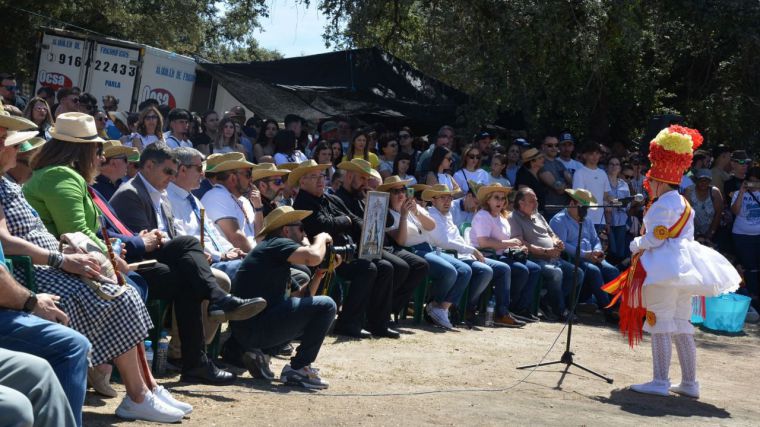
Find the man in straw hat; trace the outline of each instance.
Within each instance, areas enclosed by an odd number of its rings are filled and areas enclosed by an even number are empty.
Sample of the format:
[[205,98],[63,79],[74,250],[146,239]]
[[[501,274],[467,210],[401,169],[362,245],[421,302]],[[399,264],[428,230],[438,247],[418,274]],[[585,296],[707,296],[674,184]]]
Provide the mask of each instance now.
[[[741,278],[729,261],[712,249],[694,241],[694,213],[689,203],[677,190],[683,174],[691,165],[693,151],[701,145],[703,138],[697,130],[677,125],[673,125],[660,131],[650,143],[649,158],[652,164],[644,184],[653,201],[643,217],[644,235],[634,238],[629,247],[633,255],[630,268],[603,288],[614,295],[613,302],[620,300],[620,330],[629,337],[629,344],[633,346],[642,339],[642,329],[650,333],[653,359],[653,380],[647,383],[632,385],[631,390],[642,393],[666,396],[673,392],[695,398],[699,398],[699,384],[696,380],[696,349],[691,322],[692,295],[712,296],[734,291],[740,286]],[[681,369],[681,383],[670,386],[669,371],[673,340],[677,351]]]
[[254,187],[258,190],[262,200],[262,204],[264,208],[263,213],[266,216],[277,207],[276,199],[282,195],[285,185],[285,176],[291,172],[287,169],[279,169],[272,163],[261,163],[254,166],[251,179]]
[[6,173],[6,178],[19,185],[22,185],[28,181],[31,177],[33,172],[30,166],[31,161],[33,157],[37,152],[37,149],[46,143],[46,140],[40,137],[34,137],[19,144],[18,153],[16,157],[16,166],[10,169]]
[[[420,283],[427,271],[428,267],[427,262],[422,258],[400,247],[391,252],[390,247],[382,250],[382,258],[372,262],[377,266],[379,276],[385,271],[390,269],[391,280],[389,288],[380,287],[377,282],[373,289],[371,299],[374,302],[377,318],[368,324],[368,330],[374,335],[379,337],[400,338],[400,333],[388,327],[388,320],[393,309],[394,294],[401,296],[408,295]],[[347,208],[362,221],[357,228],[359,232],[351,235],[356,241],[360,241],[364,215],[366,194],[370,180],[377,179],[372,172],[376,172],[367,160],[359,159],[353,159],[349,161],[343,161],[336,167],[345,172],[343,184],[336,194],[344,203]],[[393,218],[389,213],[386,218],[386,227],[390,227],[393,223]]]
[[136,149],[124,146],[117,140],[111,140],[104,142],[103,156],[105,161],[100,164],[99,174],[95,179],[93,186],[106,200],[110,200],[120,185],[124,182],[127,175],[128,157]]
[[[371,333],[363,329],[365,316],[371,325],[387,323],[389,315],[390,294],[392,275],[392,268],[389,263],[384,263],[381,271],[375,263],[362,259],[356,259],[349,263],[341,265],[337,272],[339,276],[350,283],[350,290],[341,302],[342,308],[333,330],[337,334],[358,338],[370,338]],[[362,219],[349,210],[339,197],[325,193],[325,170],[331,166],[327,164],[318,164],[313,160],[307,160],[289,174],[288,185],[300,188],[292,206],[296,209],[314,211],[302,221],[307,235],[313,238],[324,231],[332,237],[336,246],[354,242],[352,236],[360,236]],[[388,300],[382,300],[378,305],[371,299],[374,286],[380,286],[388,296]]]
[[[254,164],[242,159],[231,159],[222,161],[217,164],[207,165],[207,172],[213,173],[216,183],[201,199],[203,203],[207,208],[207,214],[229,242],[247,253],[256,245],[256,230],[261,228],[263,221],[263,206],[259,192],[256,188],[251,189],[252,168]],[[244,195],[250,191],[250,198]]]
[[[182,382],[225,384],[233,382],[235,377],[232,373],[219,369],[205,355],[201,304],[202,300],[209,300],[208,316],[215,319],[241,320],[255,315],[263,309],[265,302],[259,299],[245,300],[229,295],[219,287],[198,239],[188,236],[178,236],[166,190],[170,181],[177,173],[177,160],[169,149],[153,144],[144,150],[141,156],[141,168],[136,177],[121,185],[110,201],[116,216],[110,214],[110,206],[103,200],[102,209],[110,225],[126,236],[133,235],[132,230],[140,230],[138,235],[143,242],[142,251],[145,257],[159,261],[155,266],[140,269],[140,274],[149,282],[151,290],[155,297],[172,300],[178,324],[182,350]],[[128,250],[127,254],[134,256],[133,250]]]
[[[610,300],[607,293],[601,290],[602,285],[618,276],[619,270],[605,260],[605,256],[601,242],[591,221],[586,217],[584,212],[579,267],[584,271],[584,281],[579,285],[587,285],[596,300],[597,306],[603,309],[605,319],[610,322],[617,323],[618,319],[612,308],[606,308]],[[569,206],[556,214],[549,222],[552,229],[564,244],[564,252],[571,260],[575,257],[578,240],[579,225],[581,218],[581,211],[597,205],[597,200],[590,191],[583,189],[565,189],[566,194],[570,197]],[[588,292],[580,294],[588,296]]]
[[326,256],[326,246],[333,241],[329,234],[323,232],[315,235],[311,244],[303,228],[302,220],[311,215],[311,211],[295,210],[287,205],[274,209],[265,219],[263,228],[258,234],[264,238],[246,257],[233,283],[233,293],[244,298],[260,297],[267,301],[267,308],[257,318],[231,323],[232,336],[244,349],[243,362],[253,377],[269,380],[275,379],[270,367],[271,356],[278,354],[283,345],[298,338],[301,342],[295,354],[281,372],[280,379],[283,383],[314,389],[328,388],[328,383],[320,378],[317,370],[310,366],[315,360],[336,313],[336,305],[330,297],[315,295],[326,270],[317,269],[309,284],[299,287],[291,284],[291,265],[318,266]]
[[239,152],[231,152],[229,153],[213,153],[208,156],[205,161],[205,169],[204,176],[198,189],[193,191],[193,193],[198,199],[202,199],[206,192],[212,189],[215,184],[217,183],[215,174],[213,170],[215,166],[224,161],[229,160],[246,160],[244,154]]

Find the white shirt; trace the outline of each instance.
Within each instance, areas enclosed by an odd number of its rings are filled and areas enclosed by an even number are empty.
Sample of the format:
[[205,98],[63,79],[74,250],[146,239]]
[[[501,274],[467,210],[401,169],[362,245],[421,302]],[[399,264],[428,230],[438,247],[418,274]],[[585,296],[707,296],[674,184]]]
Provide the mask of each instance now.
[[169,148],[188,147],[192,147],[192,143],[188,140],[180,140],[173,135],[171,131],[164,132],[164,139],[166,143]]
[[276,165],[287,163],[301,163],[308,160],[304,154],[299,150],[295,150],[292,155],[289,156],[283,153],[275,153],[273,158]]
[[[760,191],[753,191],[751,196],[748,191],[744,193],[740,213],[736,216],[733,224],[732,233],[737,234],[755,236],[760,234],[760,206],[755,199],[760,200]],[[732,194],[731,205],[735,202],[738,197],[739,191],[737,191]]]
[[140,172],[136,173],[140,178],[148,191],[150,197],[156,214],[157,220],[157,228],[161,231],[168,233],[168,230],[164,221],[164,216],[161,209],[161,201],[162,199],[169,203],[166,191],[160,191],[153,186],[144,178]]
[[123,145],[130,147],[133,147],[133,139],[139,138],[143,147],[143,149],[152,144],[161,141],[156,135],[152,134],[146,135],[142,135],[138,133],[132,133],[127,140],[123,142]]
[[[167,190],[168,198],[171,204],[175,228],[179,235],[187,235],[195,237],[200,240],[200,221],[188,199],[189,196],[194,198],[199,209],[205,209],[204,205],[193,195],[187,191],[171,182]],[[205,221],[205,232],[207,237],[204,240],[204,250],[211,255],[213,262],[219,262],[223,253],[227,252],[234,247],[222,234],[218,232],[206,214]]]
[[584,167],[584,165],[580,162],[574,159],[566,160],[562,159],[561,157],[557,156],[556,159],[560,161],[565,167],[566,169],[570,171],[571,175],[574,175],[575,172]]
[[[206,215],[216,224],[219,220],[226,219],[234,219],[249,241],[255,247],[255,228],[254,224],[255,212],[250,202],[245,197],[241,196],[236,198],[223,185],[217,184],[203,196],[202,201],[204,206],[206,206]],[[217,224],[217,228],[222,235],[224,233]]]
[[[573,183],[572,187],[575,189],[585,189],[591,192],[599,204],[604,204],[605,194],[610,193],[611,188],[607,174],[601,168],[591,169],[583,165],[580,169],[576,170],[573,176]],[[594,225],[605,224],[604,213],[604,208],[589,208],[587,217]]]
[[464,238],[460,235],[457,227],[454,223],[450,213],[445,215],[438,211],[434,206],[428,208],[429,215],[434,219],[436,226],[429,234],[430,243],[439,248],[449,250],[455,250],[458,254],[458,258],[463,259],[475,259],[472,254],[476,248],[466,244]]
[[469,189],[469,185],[468,180],[476,183],[477,184],[489,184],[490,180],[489,173],[480,168],[475,171],[469,171],[465,169],[461,169],[456,172],[453,176],[462,191],[466,193]]
[[[429,241],[427,234],[419,221],[414,214],[409,213],[407,217],[407,239],[404,246],[411,247],[423,243],[428,243]],[[391,231],[399,228],[400,218],[400,213],[389,208],[389,212],[393,218],[393,225],[389,227],[385,231]]]

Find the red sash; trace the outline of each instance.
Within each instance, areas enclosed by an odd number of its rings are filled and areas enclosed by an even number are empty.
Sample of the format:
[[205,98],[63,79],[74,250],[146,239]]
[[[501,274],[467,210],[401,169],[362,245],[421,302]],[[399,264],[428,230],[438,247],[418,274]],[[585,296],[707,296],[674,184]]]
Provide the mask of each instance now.
[[105,201],[101,199],[93,189],[88,186],[88,191],[95,204],[100,210],[116,228],[120,234],[125,235],[133,236],[135,234],[125,226],[113,213]]
[[[647,312],[643,302],[642,289],[647,273],[639,261],[643,250],[633,255],[630,267],[624,271],[616,278],[603,286],[602,290],[614,296],[607,308],[611,307],[620,299],[619,313],[620,317],[619,327],[621,332],[628,337],[630,347],[632,347],[642,340],[643,322]],[[689,220],[692,209],[689,203],[684,199],[686,206],[676,223],[668,229],[666,238],[674,238],[679,237]]]

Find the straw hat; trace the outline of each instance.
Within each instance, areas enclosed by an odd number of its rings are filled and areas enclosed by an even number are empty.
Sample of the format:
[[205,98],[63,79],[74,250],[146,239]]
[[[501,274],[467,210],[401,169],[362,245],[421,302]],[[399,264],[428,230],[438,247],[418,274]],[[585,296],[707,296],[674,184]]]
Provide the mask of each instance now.
[[44,138],[38,137],[35,136],[28,140],[21,143],[19,150],[19,154],[28,152],[39,148],[47,142]]
[[431,187],[432,186],[430,186],[426,184],[415,184],[410,187],[414,189],[415,193],[421,192]]
[[120,156],[129,156],[132,152],[132,147],[123,146],[120,141],[116,140],[109,140],[104,143],[103,155],[107,159]]
[[543,156],[543,153],[538,150],[539,149],[534,148],[530,148],[526,150],[521,154],[521,159],[522,163],[526,163],[530,161],[538,158]]
[[388,191],[394,188],[403,188],[412,181],[411,179],[403,180],[398,176],[394,175],[386,178],[383,184],[379,185],[376,190],[379,191]]
[[127,158],[128,163],[138,163],[140,160],[140,153],[138,149],[133,147],[131,147],[131,151],[128,155],[128,160]]
[[370,172],[370,178],[371,178],[375,179],[378,183],[378,184],[383,182],[382,176],[380,174],[376,169],[371,169]]
[[565,191],[568,195],[579,203],[583,206],[587,206],[592,207],[598,204],[596,199],[590,191],[585,189],[566,189]]
[[77,143],[90,143],[105,142],[98,134],[94,118],[90,115],[77,112],[68,112],[58,116],[53,126],[49,131],[52,138],[62,141]]
[[38,135],[38,131],[15,131],[7,130],[4,146],[8,147],[20,144],[33,138]]
[[431,187],[424,190],[422,194],[422,199],[425,201],[431,201],[435,197],[443,195],[453,195],[453,192],[444,184],[436,184]]
[[[343,161],[337,165],[337,168],[362,174],[368,177],[372,176],[373,169],[370,162],[363,159],[355,158],[349,161]],[[382,178],[379,179],[382,181]]]
[[290,206],[280,206],[269,213],[264,219],[263,228],[257,233],[256,237],[267,234],[281,227],[294,222],[300,221],[312,214],[312,211],[308,210],[295,210]]
[[300,166],[300,163],[294,162],[286,162],[276,166],[280,169],[286,169],[290,171],[294,170]]
[[6,128],[9,131],[19,131],[33,129],[37,129],[38,127],[35,123],[25,118],[21,117],[13,116],[3,108],[0,102],[0,127]]
[[492,193],[498,192],[502,193],[507,194],[511,192],[512,188],[503,186],[499,183],[495,183],[490,185],[483,185],[477,190],[477,194],[476,196],[479,202],[480,203],[484,203]]
[[289,174],[287,184],[292,187],[297,186],[299,181],[302,176],[311,172],[324,170],[330,167],[330,164],[319,164],[315,161],[311,159],[303,162]]
[[121,122],[126,128],[128,125],[128,117],[126,113],[121,111],[110,111],[107,113],[109,118],[115,123],[116,121]]
[[249,169],[256,165],[245,160],[232,159],[234,160],[227,160],[220,163],[216,164],[212,167],[207,164],[206,168],[206,172],[219,173],[225,171],[241,169]]
[[231,160],[236,160],[245,161],[245,157],[243,153],[238,152],[222,153],[216,153],[209,155],[206,159],[206,167],[209,172],[215,172],[213,169],[220,164],[226,161]]
[[283,176],[290,173],[290,170],[284,169],[279,169],[272,163],[262,163],[253,166],[252,179],[254,182],[263,178],[275,176]]

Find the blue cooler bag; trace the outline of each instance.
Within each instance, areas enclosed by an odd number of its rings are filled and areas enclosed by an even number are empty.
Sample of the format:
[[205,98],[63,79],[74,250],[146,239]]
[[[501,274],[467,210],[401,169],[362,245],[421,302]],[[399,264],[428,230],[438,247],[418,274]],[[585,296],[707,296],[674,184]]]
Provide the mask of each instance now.
[[742,332],[747,313],[751,299],[746,296],[732,293],[722,295],[715,297],[708,297],[705,302],[706,308],[706,315],[704,320],[702,326],[708,330],[731,333],[738,333]]

